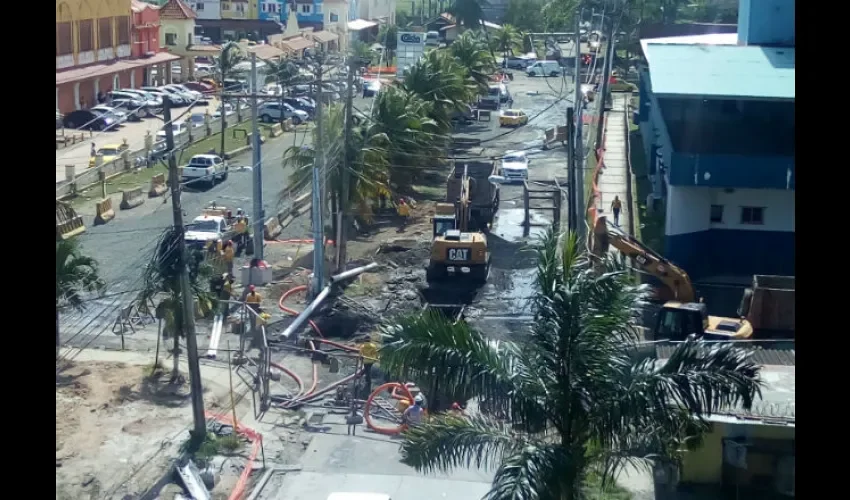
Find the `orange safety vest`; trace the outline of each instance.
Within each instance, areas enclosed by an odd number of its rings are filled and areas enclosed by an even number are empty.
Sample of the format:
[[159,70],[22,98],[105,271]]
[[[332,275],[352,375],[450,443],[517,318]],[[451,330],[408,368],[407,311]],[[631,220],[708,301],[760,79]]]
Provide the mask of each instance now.
[[260,304],[261,300],[261,296],[255,292],[254,294],[249,293],[246,299],[246,303],[251,304]]
[[224,250],[223,257],[225,262],[228,263],[232,262],[234,258],[234,250],[232,245],[231,245]]

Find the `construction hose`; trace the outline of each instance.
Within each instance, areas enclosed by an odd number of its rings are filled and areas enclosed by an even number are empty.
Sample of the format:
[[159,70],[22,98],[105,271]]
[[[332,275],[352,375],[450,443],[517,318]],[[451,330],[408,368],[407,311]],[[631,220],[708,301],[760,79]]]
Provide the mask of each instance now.
[[374,424],[371,417],[371,408],[373,401],[376,396],[384,391],[391,390],[391,393],[395,393],[396,390],[401,390],[411,403],[413,403],[414,398],[407,386],[401,383],[395,382],[389,382],[378,387],[370,394],[365,403],[363,411],[364,419],[367,427],[378,434],[387,435],[398,435],[406,429],[406,424],[402,424],[394,427],[379,427]]

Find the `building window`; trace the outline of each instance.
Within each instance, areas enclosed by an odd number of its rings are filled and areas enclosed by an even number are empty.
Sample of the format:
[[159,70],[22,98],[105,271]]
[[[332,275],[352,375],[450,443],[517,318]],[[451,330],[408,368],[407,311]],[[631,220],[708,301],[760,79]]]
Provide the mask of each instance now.
[[224,11],[228,11],[232,8],[231,7],[230,3],[224,2],[222,2],[221,5],[221,10]]
[[741,207],[741,224],[761,225],[764,224],[764,207]]
[[84,20],[79,22],[79,51],[84,52],[93,50],[94,46],[93,41],[93,20]]
[[204,4],[201,2],[197,2],[195,5],[195,9],[196,11],[200,11],[204,10]]
[[302,14],[307,14],[311,13],[312,9],[312,5],[306,4],[302,4],[300,9]]
[[171,46],[175,46],[177,43],[177,35],[174,33],[166,33],[165,36],[165,41],[166,45]]
[[73,53],[73,26],[72,22],[62,22],[56,24],[57,30],[56,38],[57,42],[57,56],[67,55]]
[[334,13],[329,14],[330,22],[338,22],[339,20],[339,15]]
[[711,205],[710,216],[710,223],[723,223],[723,205]]
[[239,12],[243,12],[244,14],[244,8],[245,10],[244,4],[240,3],[236,4],[236,11]]
[[113,41],[112,18],[102,18],[98,20],[98,47],[101,49],[113,47]]
[[130,21],[128,16],[116,17],[117,29],[118,45],[125,45],[130,43]]

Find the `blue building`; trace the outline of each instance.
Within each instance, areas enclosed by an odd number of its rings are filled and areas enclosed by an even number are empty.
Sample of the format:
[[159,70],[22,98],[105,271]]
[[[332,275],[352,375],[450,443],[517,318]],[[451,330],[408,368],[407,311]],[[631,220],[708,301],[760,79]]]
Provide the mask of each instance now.
[[258,16],[260,20],[269,21],[276,21],[281,22],[286,21],[287,16],[286,5],[286,0],[259,0],[259,7]]
[[258,16],[260,20],[273,21],[277,21],[285,25],[289,17],[289,10],[295,10],[300,27],[304,28],[309,27],[313,27],[318,30],[322,29],[324,17],[323,8],[323,0],[259,0],[259,7]]
[[639,87],[640,105],[637,116],[653,187],[653,197],[665,203],[653,203],[665,210],[665,256],[685,269],[696,281],[725,281],[730,283],[759,274],[795,275],[795,95],[794,0],[740,0],[738,33],[641,40],[647,66],[642,69]]

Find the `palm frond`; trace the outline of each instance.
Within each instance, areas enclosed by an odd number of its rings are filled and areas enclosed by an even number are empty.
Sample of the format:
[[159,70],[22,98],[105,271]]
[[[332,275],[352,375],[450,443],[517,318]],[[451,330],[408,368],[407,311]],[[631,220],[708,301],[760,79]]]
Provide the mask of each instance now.
[[474,467],[486,469],[495,469],[504,456],[511,453],[523,444],[523,438],[498,422],[482,416],[475,416],[463,418],[444,414],[434,416],[419,425],[410,427],[403,435],[404,439],[401,445],[402,462],[423,473],[446,472],[459,467]]
[[57,242],[56,247],[56,307],[69,306],[76,309],[83,309],[85,304],[84,297],[85,293],[104,293],[106,285],[99,275],[99,265],[93,258],[83,255],[80,249],[79,244],[74,238]]
[[579,482],[570,473],[578,468],[566,448],[557,444],[529,443],[514,454],[507,456],[495,475],[490,492],[484,498],[488,500],[524,500],[528,499],[557,500],[577,497],[568,493],[578,491]]

